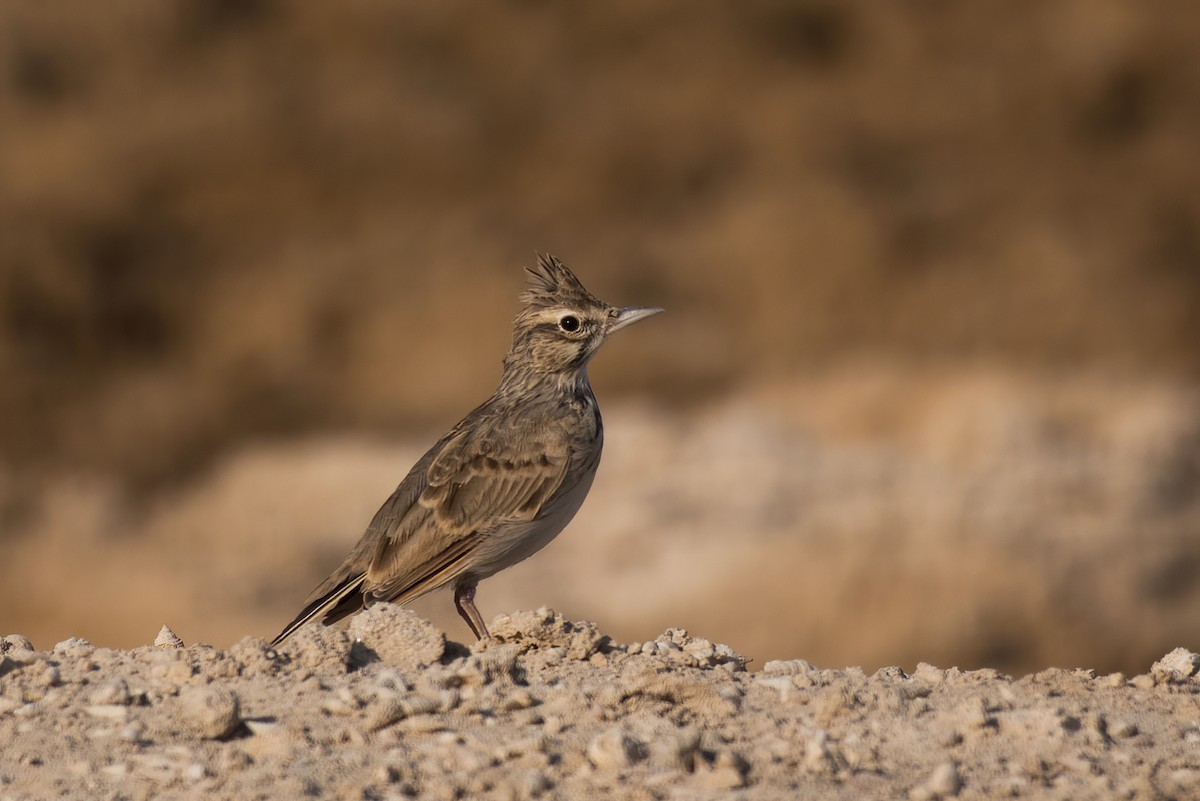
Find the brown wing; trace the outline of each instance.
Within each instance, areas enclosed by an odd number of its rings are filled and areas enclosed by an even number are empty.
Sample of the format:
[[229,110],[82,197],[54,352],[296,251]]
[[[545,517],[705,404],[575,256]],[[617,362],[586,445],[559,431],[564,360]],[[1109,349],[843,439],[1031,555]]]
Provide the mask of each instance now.
[[360,540],[338,568],[310,593],[301,612],[274,640],[273,644],[280,644],[311,620],[319,620],[327,626],[361,609],[364,601],[363,588],[367,570],[386,539],[409,514],[426,486],[426,475],[428,467],[445,446],[441,440],[416,463],[397,488],[376,513]]
[[503,523],[533,520],[564,480],[569,454],[565,447],[554,449],[530,442],[519,448],[497,446],[494,442],[477,442],[465,431],[447,441],[426,470],[427,485],[383,538],[366,574],[363,590],[375,599],[404,603],[452,580],[467,568],[472,551],[491,528]]

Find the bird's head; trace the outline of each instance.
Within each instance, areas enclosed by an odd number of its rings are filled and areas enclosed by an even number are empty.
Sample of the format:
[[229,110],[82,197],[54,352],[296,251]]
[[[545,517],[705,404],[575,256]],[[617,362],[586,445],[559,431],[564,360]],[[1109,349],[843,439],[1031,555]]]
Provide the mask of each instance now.
[[650,307],[614,307],[592,296],[560,260],[550,255],[539,255],[536,267],[528,268],[529,282],[521,297],[522,307],[515,320],[512,346],[505,360],[506,373],[520,371],[537,375],[570,374],[580,372],[610,334],[630,324],[662,310]]

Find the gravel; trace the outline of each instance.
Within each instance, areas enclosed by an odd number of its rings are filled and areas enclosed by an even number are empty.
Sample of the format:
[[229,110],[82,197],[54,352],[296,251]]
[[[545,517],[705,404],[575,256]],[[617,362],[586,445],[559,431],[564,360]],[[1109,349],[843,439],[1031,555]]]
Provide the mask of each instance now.
[[101,649],[75,637],[42,652],[18,634],[0,640],[0,798],[203,799],[322,797],[345,799],[709,798],[728,793],[740,799],[842,798],[1187,798],[1200,794],[1200,655],[1178,648],[1135,678],[1056,668],[1015,679],[993,670],[962,671],[923,664],[909,676],[900,670],[821,669],[803,660],[773,661],[749,673],[745,656],[676,628],[647,643],[618,644],[591,623],[570,621],[547,609],[497,617],[492,639],[469,647],[451,642],[412,612],[378,604],[344,629],[311,627],[277,649],[250,637],[223,651],[204,645],[183,646],[166,627],[152,645],[126,650]]

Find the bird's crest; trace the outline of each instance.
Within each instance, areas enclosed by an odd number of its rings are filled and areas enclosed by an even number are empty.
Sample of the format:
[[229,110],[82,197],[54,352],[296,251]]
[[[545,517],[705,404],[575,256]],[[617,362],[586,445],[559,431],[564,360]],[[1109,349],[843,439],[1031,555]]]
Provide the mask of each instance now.
[[527,286],[520,298],[522,303],[531,309],[546,308],[564,305],[582,307],[592,305],[604,305],[598,299],[588,292],[568,268],[557,258],[548,254],[539,254],[536,266],[526,268],[529,278]]

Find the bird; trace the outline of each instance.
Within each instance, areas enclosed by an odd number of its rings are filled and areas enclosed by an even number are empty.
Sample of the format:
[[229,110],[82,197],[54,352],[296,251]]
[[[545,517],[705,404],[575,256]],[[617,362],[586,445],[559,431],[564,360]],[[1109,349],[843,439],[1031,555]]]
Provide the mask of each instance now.
[[338,568],[310,593],[300,613],[271,642],[276,647],[313,620],[330,625],[377,602],[407,603],[437,588],[451,586],[456,610],[479,641],[490,635],[473,599],[479,582],[533,555],[555,538],[578,512],[597,472],[603,444],[603,423],[587,372],[589,361],[612,333],[663,310],[644,306],[616,307],[593,296],[559,258],[541,253],[528,274],[499,384],[493,395],[459,421],[420,458],[374,516],[361,538]]

